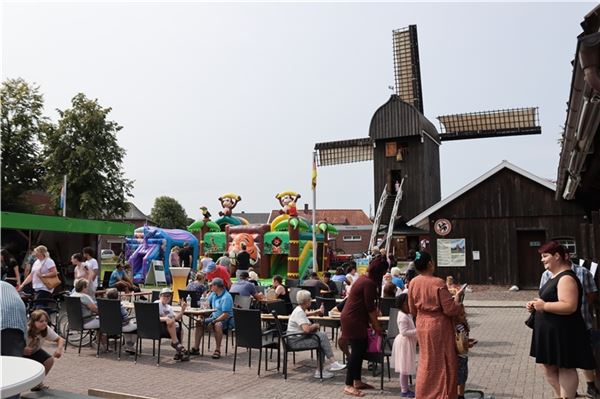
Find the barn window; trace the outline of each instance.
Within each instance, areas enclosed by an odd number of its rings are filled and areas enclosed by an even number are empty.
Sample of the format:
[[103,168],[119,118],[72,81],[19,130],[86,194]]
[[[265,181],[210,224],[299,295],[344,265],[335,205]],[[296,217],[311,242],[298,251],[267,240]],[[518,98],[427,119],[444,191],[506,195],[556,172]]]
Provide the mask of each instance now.
[[359,235],[344,235],[343,237],[343,241],[347,242],[351,242],[362,241],[362,237]]
[[558,237],[560,238],[555,238],[552,240],[556,241],[564,246],[569,253],[571,258],[573,258],[577,257],[577,253],[576,242],[574,238],[572,237]]

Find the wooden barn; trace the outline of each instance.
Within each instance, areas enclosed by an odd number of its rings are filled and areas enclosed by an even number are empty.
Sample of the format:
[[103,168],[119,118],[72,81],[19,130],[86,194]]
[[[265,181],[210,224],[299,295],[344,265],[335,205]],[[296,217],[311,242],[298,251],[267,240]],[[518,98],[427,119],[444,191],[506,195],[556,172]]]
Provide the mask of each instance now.
[[450,274],[461,282],[473,284],[487,284],[517,285],[521,288],[532,288],[538,286],[543,269],[537,249],[547,240],[555,239],[564,243],[573,254],[577,254],[578,246],[582,239],[580,225],[585,219],[585,211],[578,203],[555,199],[556,186],[551,182],[536,176],[504,160],[497,166],[450,196],[427,209],[406,223],[430,232],[428,247],[437,265],[437,275],[443,278]]

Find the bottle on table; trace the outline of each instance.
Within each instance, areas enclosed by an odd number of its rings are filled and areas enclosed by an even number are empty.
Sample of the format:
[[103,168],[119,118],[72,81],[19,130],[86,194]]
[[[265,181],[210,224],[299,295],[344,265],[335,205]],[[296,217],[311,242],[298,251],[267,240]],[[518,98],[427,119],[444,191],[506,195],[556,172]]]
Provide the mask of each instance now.
[[192,298],[191,300],[191,296],[188,292],[188,294],[186,298],[186,304],[191,308],[192,306],[192,302],[191,304]]

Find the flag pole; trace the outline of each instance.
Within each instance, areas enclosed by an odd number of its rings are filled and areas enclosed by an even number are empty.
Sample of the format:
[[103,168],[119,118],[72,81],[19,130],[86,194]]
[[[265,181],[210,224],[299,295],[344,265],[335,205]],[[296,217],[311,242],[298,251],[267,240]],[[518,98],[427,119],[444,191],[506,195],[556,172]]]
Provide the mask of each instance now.
[[63,186],[62,199],[61,197],[63,207],[62,208],[62,216],[65,217],[66,217],[66,209],[67,189],[67,174],[63,175]]
[[316,182],[317,178],[316,159],[316,151],[313,151],[312,179],[313,200],[312,209],[312,217],[313,235],[312,240],[313,248],[313,272],[318,272],[317,251],[317,244],[316,235],[317,231],[316,220]]

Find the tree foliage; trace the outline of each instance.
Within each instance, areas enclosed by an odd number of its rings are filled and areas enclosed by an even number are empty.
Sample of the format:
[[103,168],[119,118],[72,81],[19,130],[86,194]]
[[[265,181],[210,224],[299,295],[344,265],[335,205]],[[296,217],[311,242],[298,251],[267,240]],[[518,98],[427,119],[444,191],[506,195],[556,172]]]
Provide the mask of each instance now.
[[30,207],[21,196],[25,192],[40,187],[42,172],[39,141],[40,135],[48,124],[47,120],[43,115],[43,97],[37,85],[31,85],[20,79],[8,79],[2,83],[0,104],[1,116],[1,209],[7,211],[31,211]]
[[84,94],[79,93],[71,101],[72,108],[57,111],[60,117],[58,124],[47,131],[44,137],[44,149],[45,185],[48,191],[53,194],[58,201],[63,181],[63,175],[67,175],[67,216],[89,218],[121,217],[129,209],[125,196],[131,196],[132,181],[125,178],[122,169],[122,164],[125,150],[118,145],[116,134],[123,128],[115,122],[107,119],[112,108],[104,108],[95,100],[88,99]]
[[170,229],[186,229],[188,222],[187,214],[179,202],[173,198],[166,196],[156,197],[150,217],[159,227]]

